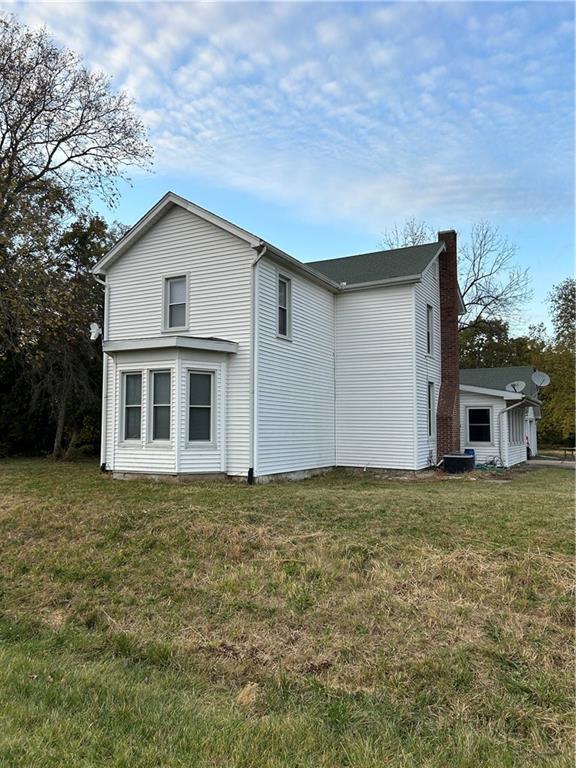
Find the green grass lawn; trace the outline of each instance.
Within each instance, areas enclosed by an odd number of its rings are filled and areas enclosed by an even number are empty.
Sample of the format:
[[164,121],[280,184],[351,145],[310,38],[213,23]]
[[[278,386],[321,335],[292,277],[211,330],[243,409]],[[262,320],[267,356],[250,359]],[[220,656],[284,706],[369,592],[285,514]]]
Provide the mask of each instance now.
[[510,482],[379,479],[335,474],[301,483],[249,487],[231,483],[180,485],[111,481],[90,464],[54,464],[40,460],[0,461],[0,766],[35,768],[104,766],[108,768],[239,767],[313,768],[425,766],[429,768],[572,765],[573,473],[551,468],[514,473]]

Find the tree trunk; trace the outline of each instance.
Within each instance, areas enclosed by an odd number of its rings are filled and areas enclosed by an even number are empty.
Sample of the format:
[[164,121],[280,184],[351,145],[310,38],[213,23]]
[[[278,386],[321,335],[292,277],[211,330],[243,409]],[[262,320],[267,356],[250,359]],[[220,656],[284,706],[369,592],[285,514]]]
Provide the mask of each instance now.
[[79,432],[78,428],[74,428],[68,445],[66,451],[64,455],[64,462],[72,458],[73,458],[73,454],[78,445],[79,439]]
[[58,410],[56,431],[53,448],[52,456],[55,461],[62,457],[62,443],[64,431],[67,403],[68,385],[66,384],[63,390]]

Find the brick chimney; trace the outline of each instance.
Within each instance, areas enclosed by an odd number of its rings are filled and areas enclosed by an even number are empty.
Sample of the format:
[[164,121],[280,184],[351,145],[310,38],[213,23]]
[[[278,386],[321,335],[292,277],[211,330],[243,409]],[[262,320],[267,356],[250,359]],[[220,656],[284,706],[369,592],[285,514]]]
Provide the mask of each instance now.
[[460,451],[459,384],[459,356],[458,323],[459,300],[457,270],[457,233],[453,230],[438,232],[438,242],[444,242],[446,247],[444,252],[439,255],[440,318],[441,322],[441,383],[437,411],[437,458],[438,462],[446,454]]

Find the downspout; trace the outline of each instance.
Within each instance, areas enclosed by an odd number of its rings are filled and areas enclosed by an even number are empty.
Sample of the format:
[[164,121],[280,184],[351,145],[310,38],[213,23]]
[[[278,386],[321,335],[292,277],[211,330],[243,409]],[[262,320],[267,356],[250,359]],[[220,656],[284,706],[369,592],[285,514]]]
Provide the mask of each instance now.
[[[106,471],[107,412],[108,400],[108,381],[107,377],[108,371],[108,355],[103,353],[102,393],[101,437],[100,466],[102,471]],[[95,281],[104,287],[104,315],[102,337],[103,343],[107,338],[108,299],[109,291],[109,287],[106,282],[94,274]]]
[[[504,467],[508,467],[508,450],[507,446],[508,436],[505,432],[504,427],[504,421],[503,416],[517,407],[525,405],[524,399],[523,399],[500,411],[499,416],[500,445],[499,450],[500,459]],[[502,454],[503,440],[506,440],[506,463],[504,460]]]
[[255,475],[255,466],[257,457],[256,446],[257,422],[257,353],[258,335],[257,330],[258,326],[257,275],[256,268],[259,262],[265,254],[267,250],[267,245],[261,242],[256,248],[261,250],[256,251],[257,255],[252,264],[252,274],[251,297],[252,301],[251,314],[251,351],[250,392],[251,425],[250,428],[250,465],[248,471],[247,481],[250,485],[254,483]]

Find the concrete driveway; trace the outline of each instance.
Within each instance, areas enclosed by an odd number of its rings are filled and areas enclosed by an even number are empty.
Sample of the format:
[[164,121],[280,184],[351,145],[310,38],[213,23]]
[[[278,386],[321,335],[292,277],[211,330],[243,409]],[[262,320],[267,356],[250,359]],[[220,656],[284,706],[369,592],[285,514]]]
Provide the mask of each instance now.
[[541,467],[545,466],[575,470],[576,466],[576,461],[566,460],[566,461],[550,459],[531,459],[528,463],[529,466]]

